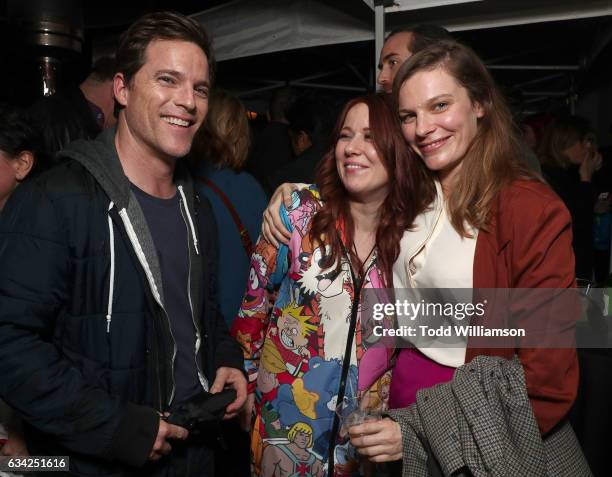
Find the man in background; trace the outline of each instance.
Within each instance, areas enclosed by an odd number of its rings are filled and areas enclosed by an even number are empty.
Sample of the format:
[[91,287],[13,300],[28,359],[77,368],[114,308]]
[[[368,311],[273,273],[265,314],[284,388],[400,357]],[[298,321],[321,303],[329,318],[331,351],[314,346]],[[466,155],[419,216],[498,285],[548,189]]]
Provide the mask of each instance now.
[[247,169],[259,182],[268,195],[271,191],[270,181],[273,174],[292,160],[292,148],[288,132],[289,122],[286,116],[286,111],[294,100],[294,91],[289,87],[284,87],[275,91],[270,101],[268,115],[268,121],[263,130],[255,135],[253,148],[247,163]]
[[316,94],[301,94],[288,109],[286,115],[289,123],[288,134],[293,152],[295,157],[289,162],[272,174],[270,181],[273,190],[279,185],[285,182],[313,183],[315,179],[315,173],[317,165],[325,153],[327,146],[327,140],[333,126],[332,122],[336,115],[336,111],[330,106],[330,99],[321,97]]
[[401,65],[411,56],[416,52],[421,50],[433,43],[441,40],[452,39],[452,37],[446,29],[437,25],[425,24],[412,27],[400,28],[392,31],[387,37],[383,45],[380,55],[380,61],[378,65],[379,73],[377,78],[377,82],[385,93],[391,93],[395,76]]

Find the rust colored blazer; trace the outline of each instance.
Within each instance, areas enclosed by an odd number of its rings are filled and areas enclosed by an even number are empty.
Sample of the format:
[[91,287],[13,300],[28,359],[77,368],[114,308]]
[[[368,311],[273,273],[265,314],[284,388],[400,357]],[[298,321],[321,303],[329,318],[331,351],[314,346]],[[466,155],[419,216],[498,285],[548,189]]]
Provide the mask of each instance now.
[[[492,220],[488,231],[480,230],[477,239],[473,272],[473,285],[474,289],[485,288],[575,288],[574,256],[572,249],[571,218],[567,209],[555,193],[545,184],[535,181],[515,181],[501,191],[492,210]],[[578,365],[576,349],[542,349],[511,347],[506,349],[474,348],[468,344],[466,363],[479,355],[500,356],[510,359],[517,353],[524,368],[528,393],[540,431],[545,434],[565,417],[576,397],[578,382]],[[577,313],[570,311],[564,317],[573,336]],[[525,312],[524,319],[529,319],[529,314]]]

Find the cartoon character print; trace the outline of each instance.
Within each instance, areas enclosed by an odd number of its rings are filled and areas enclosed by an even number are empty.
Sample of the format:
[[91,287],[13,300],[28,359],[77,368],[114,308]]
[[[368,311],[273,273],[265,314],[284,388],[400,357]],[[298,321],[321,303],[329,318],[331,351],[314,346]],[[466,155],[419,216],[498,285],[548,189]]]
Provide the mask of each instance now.
[[[255,407],[251,438],[254,475],[272,476],[325,475],[333,425],[354,292],[349,263],[346,259],[327,269],[321,265],[325,250],[309,237],[310,221],[320,206],[316,192],[308,190],[293,195],[294,201],[283,220],[290,219],[293,230],[290,245],[284,256],[264,240],[258,242],[252,264],[247,293],[233,331],[245,351],[245,365],[250,371],[250,389],[255,392]],[[364,378],[356,365],[366,357],[369,336],[362,337],[358,322],[347,380],[346,397],[360,396],[368,407],[386,400],[385,383],[378,383],[378,356],[372,355],[370,361],[375,364]],[[335,460],[334,471],[336,475],[351,475],[357,469],[345,436],[339,436],[334,449]],[[380,280],[373,255],[364,287],[378,287]],[[275,302],[269,293],[273,280],[280,285]],[[277,258],[287,261],[288,268],[275,266]],[[273,313],[267,308],[274,303]]]
[[286,212],[292,225],[298,232],[301,237],[305,236],[309,221],[313,217],[320,206],[320,195],[317,189],[310,189],[299,191],[292,193],[292,203]]
[[254,253],[251,258],[251,266],[249,271],[248,286],[242,305],[241,309],[239,313],[244,316],[251,316],[258,311],[260,311],[265,302],[266,287],[261,285],[267,282],[266,281],[267,264],[264,260],[263,256],[258,253]]
[[309,322],[310,316],[302,313],[304,308],[292,302],[280,310],[275,324],[269,326],[263,348],[261,365],[274,374],[287,372],[292,376],[298,376],[302,374],[311,356],[311,352],[308,347],[308,336],[317,330],[317,326]]
[[238,313],[239,317],[249,317],[258,314],[265,314],[268,310],[271,295],[274,291],[268,275],[276,267],[276,247],[271,247],[265,239],[260,239],[257,244],[251,259],[247,288],[241,307]]
[[282,427],[279,413],[273,408],[269,402],[261,408],[261,417],[265,435],[269,438],[275,439],[282,438],[287,438],[288,433],[288,429]]
[[252,341],[252,336],[248,333],[244,333],[239,330],[238,330],[235,338],[242,348],[242,349],[246,349],[250,348]]
[[258,373],[256,383],[257,381],[257,393],[262,396],[266,400],[272,400],[276,397],[276,393],[279,385],[279,382],[275,373],[268,370],[266,366],[261,366]]
[[310,263],[310,258],[315,248],[314,244],[309,234],[301,239],[300,247],[298,248],[299,252],[292,257],[291,270],[293,274],[293,278],[297,280],[301,277],[304,271],[306,271]]
[[[340,383],[342,364],[340,360],[331,360],[327,361],[319,357],[312,357],[308,364],[309,370],[301,378],[295,379],[292,384],[280,384],[277,397],[272,406],[279,411],[282,427],[289,427],[298,422],[305,422],[313,428],[313,452],[321,456],[326,460],[330,434],[332,428],[337,402],[337,394]],[[354,396],[356,392],[357,370],[355,366],[350,366],[348,375],[346,392],[347,396]]]
[[380,377],[368,388],[360,392],[360,407],[371,410],[380,411],[386,411],[388,408],[388,403],[391,380],[391,370],[388,370]]
[[361,474],[357,474],[359,470],[359,461],[360,457],[354,447],[348,441],[343,444],[337,445],[334,450],[334,473],[335,477],[351,477]]
[[350,318],[352,299],[352,293],[346,293],[346,286],[350,287],[351,278],[349,265],[346,261],[342,261],[339,267],[323,268],[322,261],[324,254],[322,247],[316,247],[309,257],[303,257],[300,265],[302,272],[301,276],[297,281],[302,294],[317,302],[318,306],[318,314],[321,325],[321,341],[324,348],[319,350],[320,354],[327,359],[341,359],[344,354],[345,348],[344,340],[325,340],[324,336],[330,333],[334,336],[336,331],[340,331],[341,336]]
[[244,364],[246,372],[250,380],[256,379],[258,372],[258,366],[256,362],[252,360],[248,359],[250,355],[250,351],[254,344],[259,348],[263,343],[263,338],[255,339],[255,343],[253,340],[255,336],[249,333],[244,333],[238,330],[235,335],[236,340],[242,348],[245,359]]
[[261,465],[261,477],[268,477],[284,476],[288,477],[324,477],[325,470],[321,458],[315,455],[311,450],[313,443],[313,428],[306,423],[302,422],[297,422],[289,429],[286,440],[273,444],[267,445],[264,450]]

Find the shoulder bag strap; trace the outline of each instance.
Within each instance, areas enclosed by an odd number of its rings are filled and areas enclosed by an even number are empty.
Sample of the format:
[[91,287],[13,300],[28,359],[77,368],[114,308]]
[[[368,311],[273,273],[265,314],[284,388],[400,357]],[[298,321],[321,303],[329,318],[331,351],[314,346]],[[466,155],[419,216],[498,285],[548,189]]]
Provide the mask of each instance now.
[[214,182],[207,178],[201,177],[196,177],[197,180],[210,188],[214,192],[215,192],[222,201],[228,210],[239,232],[243,247],[249,259],[254,251],[254,248],[248,231],[242,222],[235,208],[227,196]]

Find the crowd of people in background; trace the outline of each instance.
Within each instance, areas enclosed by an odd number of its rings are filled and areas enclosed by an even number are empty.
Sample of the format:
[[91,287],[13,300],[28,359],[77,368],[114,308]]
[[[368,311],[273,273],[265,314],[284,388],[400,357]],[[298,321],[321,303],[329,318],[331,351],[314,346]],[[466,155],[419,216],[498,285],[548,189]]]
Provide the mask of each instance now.
[[[265,209],[267,198],[283,183],[313,183],[316,167],[327,148],[333,124],[330,120],[337,116],[341,105],[328,94],[309,91],[297,91],[286,86],[272,93],[265,126],[253,127],[246,118],[246,110],[238,98],[224,91],[216,92],[211,102],[226,110],[216,121],[208,120],[195,144],[194,162],[202,175],[221,174],[235,182],[233,195],[239,192],[242,198],[231,196],[231,204],[248,202],[250,209],[241,211],[242,220],[251,221],[246,227],[254,238],[260,225],[258,211]],[[577,277],[595,285],[604,283],[607,278],[610,246],[609,205],[612,198],[612,180],[608,177],[611,167],[599,151],[597,137],[587,118],[564,114],[538,113],[515,119],[521,127],[525,160],[532,170],[541,174],[564,202],[572,214],[573,243],[577,264]],[[102,56],[93,64],[91,72],[80,85],[63,89],[56,94],[40,99],[27,109],[4,105],[6,121],[15,123],[17,116],[36,137],[37,169],[43,169],[57,162],[57,153],[75,139],[93,139],[105,128],[113,127],[116,121],[112,85],[114,73],[114,59]],[[395,71],[409,55],[408,44],[418,51],[420,41],[450,39],[450,35],[442,28],[431,24],[394,31],[383,46],[377,81],[383,91],[390,93]],[[221,303],[225,310],[224,316],[232,316],[228,311],[238,300],[235,295],[230,304],[225,295]],[[227,202],[207,186],[203,191],[214,201]],[[228,134],[236,136],[227,138],[233,145],[224,145],[222,137]],[[228,154],[235,154],[234,159],[228,159]],[[235,102],[231,111],[228,102]]]
[[[284,87],[272,92],[265,125],[254,128],[240,98],[213,83],[214,58],[207,34],[191,18],[161,12],[142,17],[123,36],[115,58],[100,58],[82,83],[33,102],[28,110],[0,104],[0,399],[0,429],[6,436],[0,455],[70,455],[73,474],[174,476],[253,475],[261,476],[444,475],[486,469],[492,454],[510,448],[503,465],[517,476],[548,468],[546,475],[589,475],[588,464],[566,418],[579,388],[576,349],[478,348],[468,341],[456,348],[418,347],[377,351],[361,330],[362,290],[392,288],[566,288],[602,285],[608,280],[612,221],[612,165],[587,118],[548,111],[525,117],[511,110],[480,58],[439,26],[425,25],[390,32],[380,53],[378,90],[343,103],[329,94]],[[462,448],[480,448],[478,438],[461,427],[473,418],[460,413],[451,385],[471,396],[490,393],[492,419],[507,419],[499,449],[467,453]],[[224,423],[200,434],[168,420],[194,396],[228,389],[236,392],[217,417]],[[336,406],[351,401],[382,419],[343,429]],[[515,398],[527,409],[520,419],[499,411]],[[493,375],[508,380],[508,395],[497,389]],[[578,318],[568,311],[567,328],[572,330]],[[452,408],[454,419],[433,415]],[[526,457],[537,443],[539,452]]]

